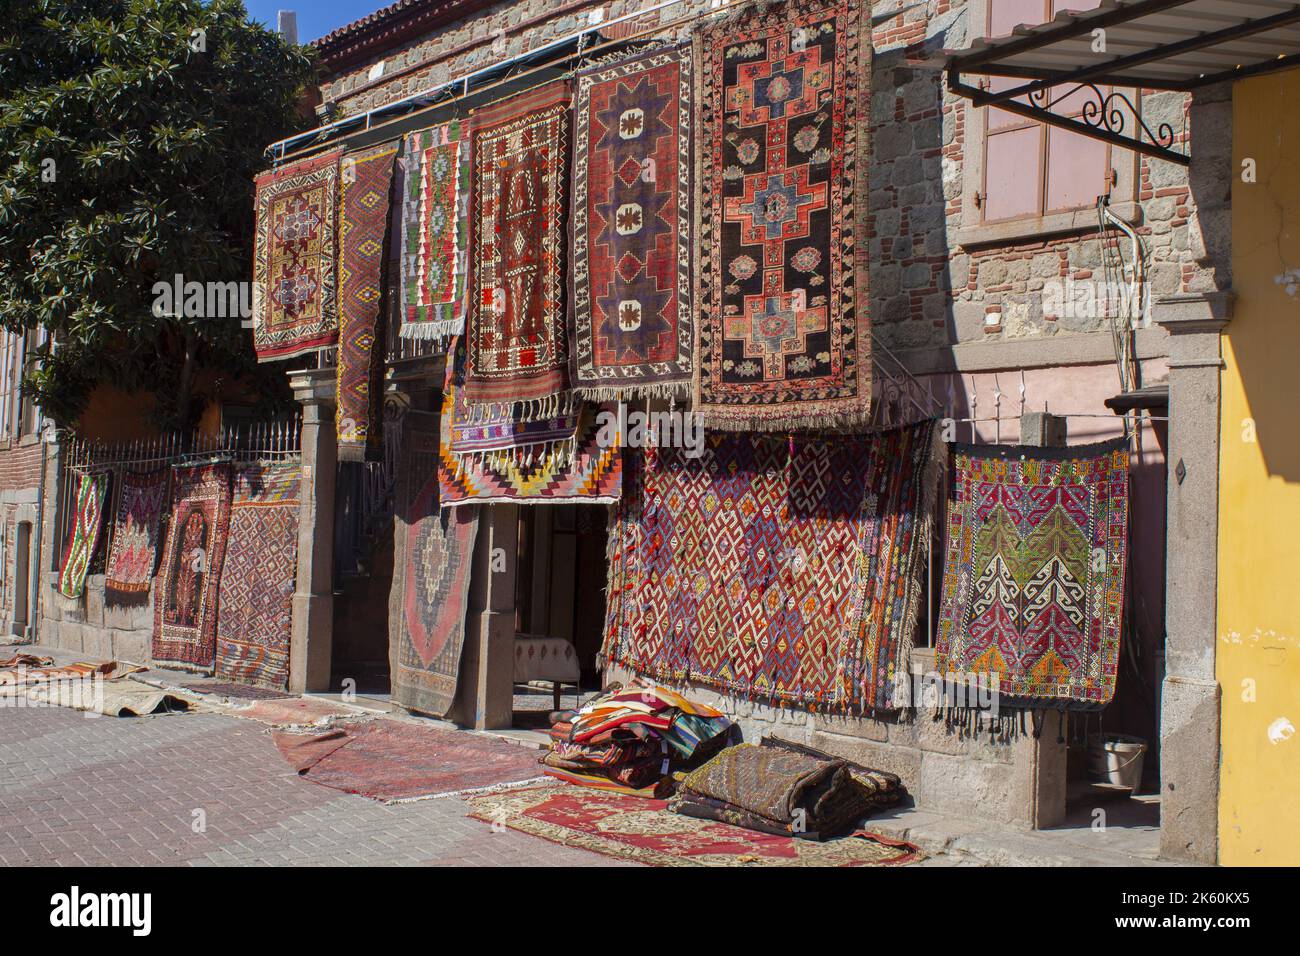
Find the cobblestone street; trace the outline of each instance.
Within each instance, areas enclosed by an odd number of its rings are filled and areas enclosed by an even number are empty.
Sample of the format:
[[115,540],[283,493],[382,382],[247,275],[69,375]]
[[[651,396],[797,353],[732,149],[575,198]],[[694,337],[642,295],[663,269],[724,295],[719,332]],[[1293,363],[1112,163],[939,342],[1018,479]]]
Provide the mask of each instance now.
[[[465,801],[452,797],[389,806],[300,780],[277,750],[267,730],[253,722],[215,714],[178,714],[147,718],[90,718],[68,708],[0,708],[0,865],[512,865],[619,865],[620,861],[511,831],[495,832],[485,823],[468,818]],[[206,832],[193,832],[194,810],[206,814]]]

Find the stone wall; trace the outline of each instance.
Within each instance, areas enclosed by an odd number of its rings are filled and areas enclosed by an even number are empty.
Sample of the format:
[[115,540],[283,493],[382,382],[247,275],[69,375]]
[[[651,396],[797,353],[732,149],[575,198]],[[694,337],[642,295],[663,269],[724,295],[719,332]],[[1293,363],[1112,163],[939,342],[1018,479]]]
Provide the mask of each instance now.
[[108,607],[105,602],[105,574],[87,575],[85,589],[80,598],[68,598],[58,591],[58,571],[46,573],[44,615],[41,622],[41,644],[78,652],[90,659],[116,660],[144,664],[150,663],[153,622],[153,592],[151,588],[149,603],[136,607]]

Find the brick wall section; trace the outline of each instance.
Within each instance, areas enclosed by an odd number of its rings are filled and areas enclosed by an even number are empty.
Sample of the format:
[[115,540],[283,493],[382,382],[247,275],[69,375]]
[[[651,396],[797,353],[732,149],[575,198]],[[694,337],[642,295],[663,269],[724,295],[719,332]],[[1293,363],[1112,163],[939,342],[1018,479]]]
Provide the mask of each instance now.
[[40,477],[43,460],[41,443],[19,444],[0,447],[0,492],[38,489],[40,485]]
[[[3,564],[3,579],[0,583],[0,633],[11,634],[15,607],[15,588],[19,579],[19,570],[17,566],[17,533],[20,520],[26,520],[35,525],[35,502],[39,495],[43,462],[43,445],[39,442],[20,443],[9,441],[0,446],[0,496],[4,499],[0,506],[0,521],[4,529],[3,551],[0,555],[0,560]],[[38,546],[34,527],[30,547],[34,551]],[[44,557],[39,555],[37,561],[28,567],[41,568]],[[20,504],[20,500],[28,503],[27,508]],[[29,608],[29,620],[34,616]]]

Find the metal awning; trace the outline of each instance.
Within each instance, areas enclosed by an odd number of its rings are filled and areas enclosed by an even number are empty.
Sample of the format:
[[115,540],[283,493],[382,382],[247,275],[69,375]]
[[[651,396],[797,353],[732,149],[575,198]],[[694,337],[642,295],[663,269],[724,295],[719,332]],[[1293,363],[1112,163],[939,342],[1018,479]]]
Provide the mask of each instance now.
[[[1111,87],[1187,91],[1211,84],[1300,65],[1300,4],[1278,0],[1102,0],[1100,7],[1079,13],[1061,12],[1052,21],[1036,26],[1018,26],[1006,37],[975,40],[968,49],[947,52],[948,88],[979,106],[991,106],[1185,165],[1189,157],[1175,149],[1176,132],[1166,123],[1153,130],[1143,121],[1129,94]],[[1018,78],[1027,81],[994,91],[979,83],[972,85],[963,76]],[[1078,117],[1062,117],[1051,108],[1069,97],[1076,111],[1081,90],[1086,98]]]

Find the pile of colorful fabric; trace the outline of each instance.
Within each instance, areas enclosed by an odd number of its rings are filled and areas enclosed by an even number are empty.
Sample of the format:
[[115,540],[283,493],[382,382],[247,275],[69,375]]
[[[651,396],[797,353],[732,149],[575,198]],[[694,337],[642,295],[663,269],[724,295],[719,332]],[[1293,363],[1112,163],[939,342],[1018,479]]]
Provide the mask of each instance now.
[[545,773],[573,784],[647,797],[665,796],[672,788],[672,773],[698,765],[726,745],[733,722],[719,711],[690,700],[670,690],[638,679],[603,695],[575,711],[558,712],[551,733],[553,744],[541,760]]
[[874,770],[802,745],[766,737],[758,744],[740,744],[729,748],[681,779],[668,809],[688,816],[715,820],[763,832],[817,840],[838,836],[852,829],[873,811],[896,803],[902,795],[902,784],[896,775]]

